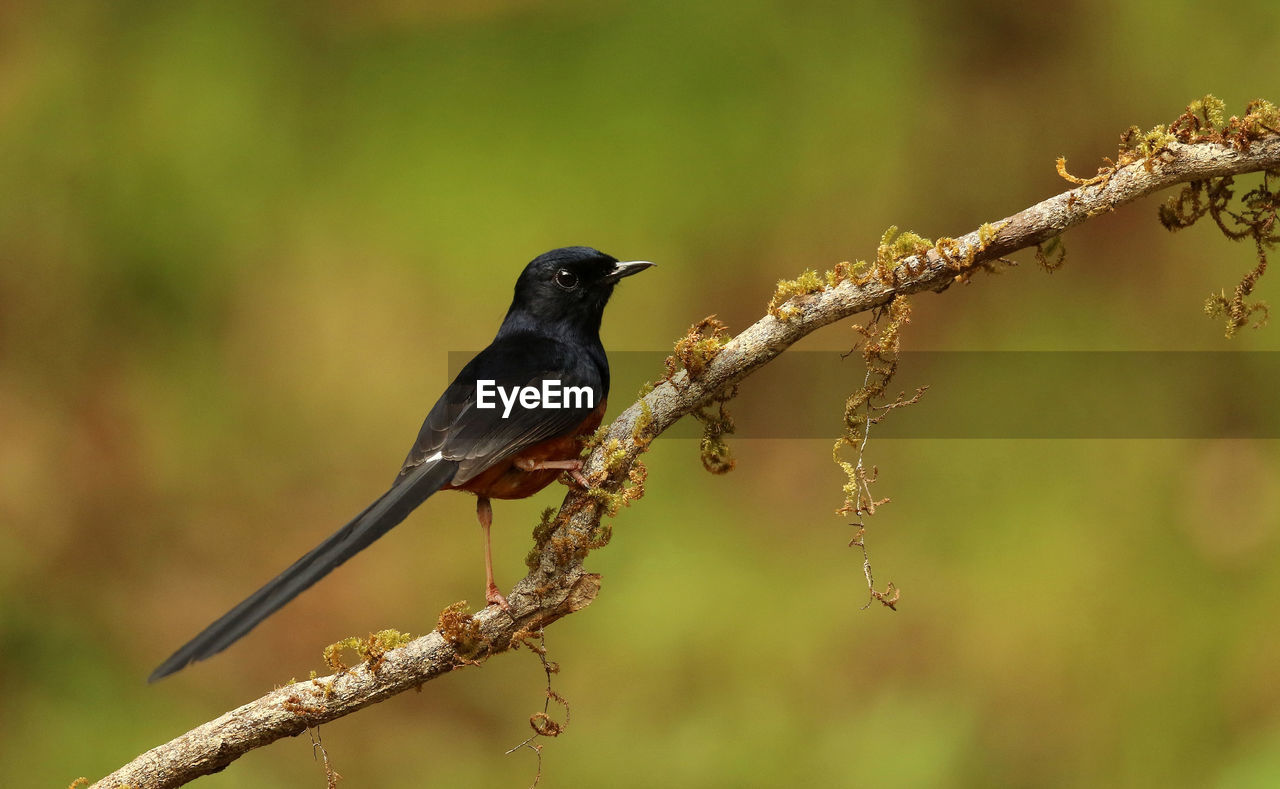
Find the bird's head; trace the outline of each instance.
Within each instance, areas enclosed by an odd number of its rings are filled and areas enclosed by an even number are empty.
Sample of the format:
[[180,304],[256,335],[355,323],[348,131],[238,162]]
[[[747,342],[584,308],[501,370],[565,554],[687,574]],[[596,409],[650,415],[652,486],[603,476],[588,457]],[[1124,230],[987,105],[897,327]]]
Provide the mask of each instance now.
[[593,331],[598,330],[605,306],[619,280],[654,266],[649,261],[622,261],[589,247],[576,246],[556,249],[538,256],[525,267],[516,284],[514,297],[506,323],[518,323],[520,328],[580,327]]

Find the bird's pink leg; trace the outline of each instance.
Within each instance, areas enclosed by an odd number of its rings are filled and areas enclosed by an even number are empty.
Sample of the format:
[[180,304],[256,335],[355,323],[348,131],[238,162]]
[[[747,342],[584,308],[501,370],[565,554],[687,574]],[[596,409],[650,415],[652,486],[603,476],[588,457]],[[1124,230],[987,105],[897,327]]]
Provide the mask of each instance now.
[[510,605],[495,583],[492,562],[490,531],[492,520],[492,510],[488,496],[479,496],[477,504],[477,514],[484,536],[486,580],[486,600],[488,604],[497,604],[505,610],[510,611]]
[[584,463],[579,459],[556,461],[537,461],[526,458],[518,458],[513,462],[516,467],[523,471],[530,471],[556,469],[566,470],[573,479],[585,489],[590,489],[591,485],[581,472]]

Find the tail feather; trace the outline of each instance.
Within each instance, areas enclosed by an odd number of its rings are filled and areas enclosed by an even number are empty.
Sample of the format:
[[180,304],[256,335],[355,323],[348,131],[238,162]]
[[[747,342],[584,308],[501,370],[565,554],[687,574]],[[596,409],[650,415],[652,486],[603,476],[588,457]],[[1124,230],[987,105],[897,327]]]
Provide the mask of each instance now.
[[225,649],[274,612],[405,519],[409,513],[450,480],[457,469],[457,462],[438,460],[419,466],[398,479],[392,487],[350,522],[223,616],[178,650],[151,674],[148,681],[152,682],[175,672],[193,662],[207,658]]

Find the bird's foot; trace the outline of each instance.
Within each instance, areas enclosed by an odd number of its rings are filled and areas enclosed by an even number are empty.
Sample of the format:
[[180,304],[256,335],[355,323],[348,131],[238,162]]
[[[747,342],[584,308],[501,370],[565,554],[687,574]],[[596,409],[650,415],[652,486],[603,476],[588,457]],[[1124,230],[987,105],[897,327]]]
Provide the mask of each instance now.
[[565,470],[571,478],[586,490],[592,489],[592,485],[582,473],[583,463],[582,459],[575,459],[556,461],[538,461],[527,458],[517,458],[515,462],[516,467],[526,472],[531,471],[553,469]]
[[495,584],[490,583],[487,588],[486,593],[486,600],[489,605],[498,605],[505,611],[510,613],[512,609],[506,597],[500,591]]

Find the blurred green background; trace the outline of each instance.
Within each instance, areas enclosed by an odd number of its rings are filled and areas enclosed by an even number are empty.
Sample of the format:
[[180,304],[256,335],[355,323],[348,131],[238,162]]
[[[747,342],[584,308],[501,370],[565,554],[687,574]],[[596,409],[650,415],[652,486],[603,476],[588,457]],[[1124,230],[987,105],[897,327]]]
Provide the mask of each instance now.
[[[421,634],[448,602],[482,597],[481,542],[468,496],[443,495],[226,653],[153,687],[143,678],[169,652],[356,512],[388,483],[446,376],[448,351],[482,348],[497,327],[519,267],[544,249],[579,242],[661,265],[620,288],[603,327],[610,350],[663,350],[692,322],[714,311],[738,330],[760,314],[777,278],[871,254],[884,226],[955,236],[1063,189],[1053,158],[1088,175],[1128,125],[1166,122],[1207,91],[1238,112],[1255,96],[1280,101],[1273,56],[1280,44],[1280,5],[1244,0],[1210,13],[1199,3],[974,3],[394,1],[293,3],[18,2],[0,7],[0,699],[0,772],[9,786],[64,786],[79,774],[97,778],[144,750],[312,668],[328,642],[388,626]],[[878,579],[902,588],[901,610],[867,609],[859,554],[851,550],[828,440],[738,440],[738,470],[723,479],[702,472],[694,441],[667,439],[652,448],[647,498],[618,518],[613,543],[589,560],[605,584],[593,607],[554,626],[547,638],[573,720],[545,750],[543,786],[1273,786],[1280,782],[1280,460],[1276,441],[873,440],[867,453],[890,497],[868,533]],[[1252,266],[1251,252],[1200,226],[1173,237],[1158,226],[1153,198],[1070,233],[1068,266],[1050,277],[1032,266],[917,299],[906,347],[927,350],[1280,349],[1277,327],[1226,340],[1200,304]],[[321,730],[344,786],[526,786],[536,767],[528,750],[506,756],[543,702],[541,666],[520,652],[453,675]],[[322,786],[324,775],[305,736],[253,752],[200,787]],[[561,499],[556,489],[496,507],[496,565],[506,585],[518,578],[538,511]],[[804,341],[807,349],[846,349],[854,339],[846,321]],[[999,408],[1058,409],[1000,390]],[[613,413],[629,402],[637,380],[615,387]],[[843,402],[824,402],[835,435]],[[1278,300],[1274,275],[1258,294]]]

